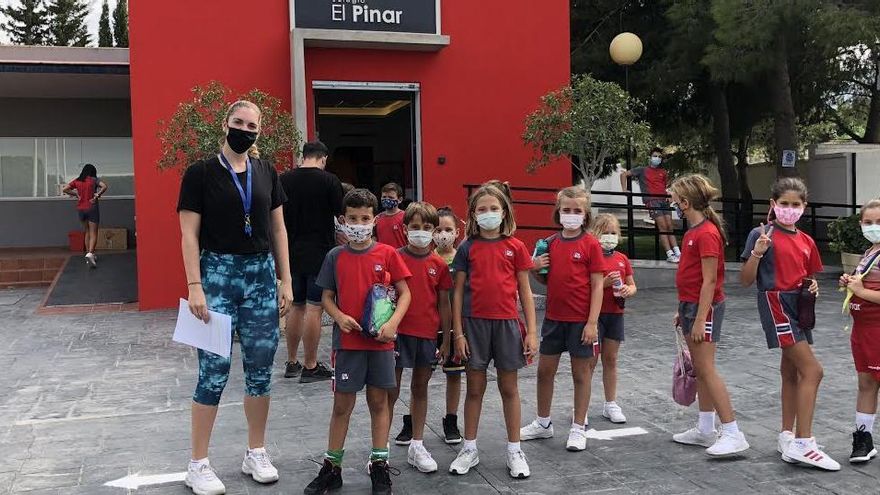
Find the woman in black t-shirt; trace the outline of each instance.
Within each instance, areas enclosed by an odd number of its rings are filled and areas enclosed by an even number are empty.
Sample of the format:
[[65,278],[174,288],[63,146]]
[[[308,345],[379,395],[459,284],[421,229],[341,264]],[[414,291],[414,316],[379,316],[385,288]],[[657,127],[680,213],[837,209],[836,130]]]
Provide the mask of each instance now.
[[[283,315],[291,305],[292,297],[287,238],[281,205],[286,200],[275,169],[269,162],[259,159],[254,145],[260,130],[260,109],[251,102],[239,101],[229,107],[223,127],[227,133],[218,156],[193,163],[185,172],[181,186],[178,208],[182,235],[182,249],[189,291],[189,308],[194,315],[207,323],[210,310],[231,316],[233,332],[238,332],[243,358],[246,388],[244,407],[249,427],[248,449],[241,469],[262,484],[277,481],[278,475],[264,448],[265,427],[268,415],[271,372],[279,336],[279,311]],[[225,493],[225,488],[211,468],[207,458],[208,446],[221,395],[229,375],[230,359],[199,349],[199,378],[192,405],[192,456],[185,482],[197,493]],[[276,265],[282,284],[276,287]]]

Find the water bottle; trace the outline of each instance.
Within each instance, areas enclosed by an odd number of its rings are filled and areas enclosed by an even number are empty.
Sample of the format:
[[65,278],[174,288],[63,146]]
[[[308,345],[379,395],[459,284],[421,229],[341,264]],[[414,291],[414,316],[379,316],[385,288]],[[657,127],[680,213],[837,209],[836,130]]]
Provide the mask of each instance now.
[[[542,238],[537,241],[534,252],[533,257],[537,258],[549,252],[549,245],[547,241]],[[549,267],[545,267],[537,272],[542,275],[546,275],[549,271]]]
[[623,288],[624,284],[619,271],[611,272],[610,271],[610,275],[617,274],[618,278],[613,282],[612,289],[613,296],[616,303],[620,309],[625,308],[625,298],[622,297],[621,292],[622,287]]

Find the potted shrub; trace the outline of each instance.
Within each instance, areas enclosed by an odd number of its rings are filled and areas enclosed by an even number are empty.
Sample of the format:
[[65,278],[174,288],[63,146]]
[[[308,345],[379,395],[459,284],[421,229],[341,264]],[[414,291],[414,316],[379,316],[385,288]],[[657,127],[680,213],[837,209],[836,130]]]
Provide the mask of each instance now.
[[845,273],[852,273],[858,265],[864,252],[871,246],[871,243],[863,236],[860,223],[860,217],[857,213],[846,217],[839,218],[828,225],[828,234],[831,241],[829,247],[832,251],[841,253],[841,262]]

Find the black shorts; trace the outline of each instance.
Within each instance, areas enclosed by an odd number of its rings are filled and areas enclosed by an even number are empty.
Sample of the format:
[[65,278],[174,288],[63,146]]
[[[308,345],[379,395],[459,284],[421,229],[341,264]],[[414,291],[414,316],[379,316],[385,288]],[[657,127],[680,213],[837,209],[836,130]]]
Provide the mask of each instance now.
[[[706,319],[704,331],[704,342],[719,342],[726,304],[722,301],[717,303],[712,304]],[[698,303],[679,302],[679,316],[682,333],[686,336],[690,335],[697,313]]]
[[395,343],[395,348],[396,368],[433,368],[437,363],[439,355],[435,340],[406,335],[398,334]]
[[582,337],[586,322],[567,322],[545,319],[542,326],[539,352],[543,355],[558,355],[567,351],[571,357],[580,358],[590,358],[600,353],[601,339],[590,345],[583,344]]
[[671,216],[673,209],[670,203],[665,199],[659,198],[645,199],[645,205],[648,209],[650,218],[655,219],[661,216]]
[[322,298],[322,289],[316,285],[316,275],[292,273],[293,305],[303,305],[307,303],[316,306],[320,306]]
[[393,389],[397,387],[394,352],[393,350],[378,351],[356,350],[333,350],[331,357],[331,364],[334,369],[334,375],[332,381],[332,388],[334,392],[349,393],[356,393],[363,389],[364,385],[384,389]]
[[88,222],[98,224],[100,223],[100,213],[99,206],[96,204],[90,208],[86,210],[78,210],[78,217],[81,222]]
[[601,339],[610,339],[620,342],[624,341],[624,313],[601,313],[598,322],[599,330],[599,335]]

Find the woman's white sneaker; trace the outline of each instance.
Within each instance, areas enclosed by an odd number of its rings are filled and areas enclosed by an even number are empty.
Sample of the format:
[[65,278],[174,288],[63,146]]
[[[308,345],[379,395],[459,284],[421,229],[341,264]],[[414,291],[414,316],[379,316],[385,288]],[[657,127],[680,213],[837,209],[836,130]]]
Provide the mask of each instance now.
[[521,479],[526,478],[530,476],[530,471],[525,454],[521,450],[516,452],[507,451],[507,466],[511,477]]
[[808,439],[796,439],[791,442],[785,454],[792,460],[830,471],[836,471],[840,470],[840,464],[835,461],[820,449],[813,437]]
[[243,461],[241,469],[243,473],[249,475],[256,481],[262,484],[276,482],[279,478],[277,469],[272,464],[270,458],[264,447],[256,449],[248,450]]
[[554,432],[552,422],[545,428],[537,419],[520,429],[520,439],[523,441],[535,439],[542,439],[551,438],[554,436]]
[[613,423],[625,423],[627,420],[621,409],[616,402],[609,402],[604,405],[603,412],[603,416],[608,419]]
[[226,493],[224,484],[219,479],[208,462],[201,463],[191,462],[188,467],[184,482],[186,486],[191,488],[192,492],[198,495],[222,495]]
[[414,467],[423,473],[431,473],[437,471],[438,467],[437,463],[423,445],[416,445],[411,443],[408,449],[408,453],[407,458],[408,464]]
[[709,433],[703,433],[698,430],[698,428],[694,427],[684,432],[673,435],[673,441],[681,444],[702,446],[707,448],[714,445],[718,438],[718,433],[714,430]]
[[793,433],[789,431],[783,431],[778,435],[778,439],[777,450],[781,455],[782,461],[792,464],[797,464],[798,462],[787,456],[786,452],[789,446],[795,437]]
[[585,428],[572,427],[570,430],[566,446],[566,450],[574,452],[586,450],[587,439]]
[[722,432],[715,443],[710,447],[706,449],[706,453],[711,456],[718,457],[729,456],[737,454],[749,449],[749,445],[742,432],[730,433]]
[[462,449],[450,465],[449,472],[453,474],[463,475],[468,473],[470,469],[478,465],[480,461],[477,449]]

